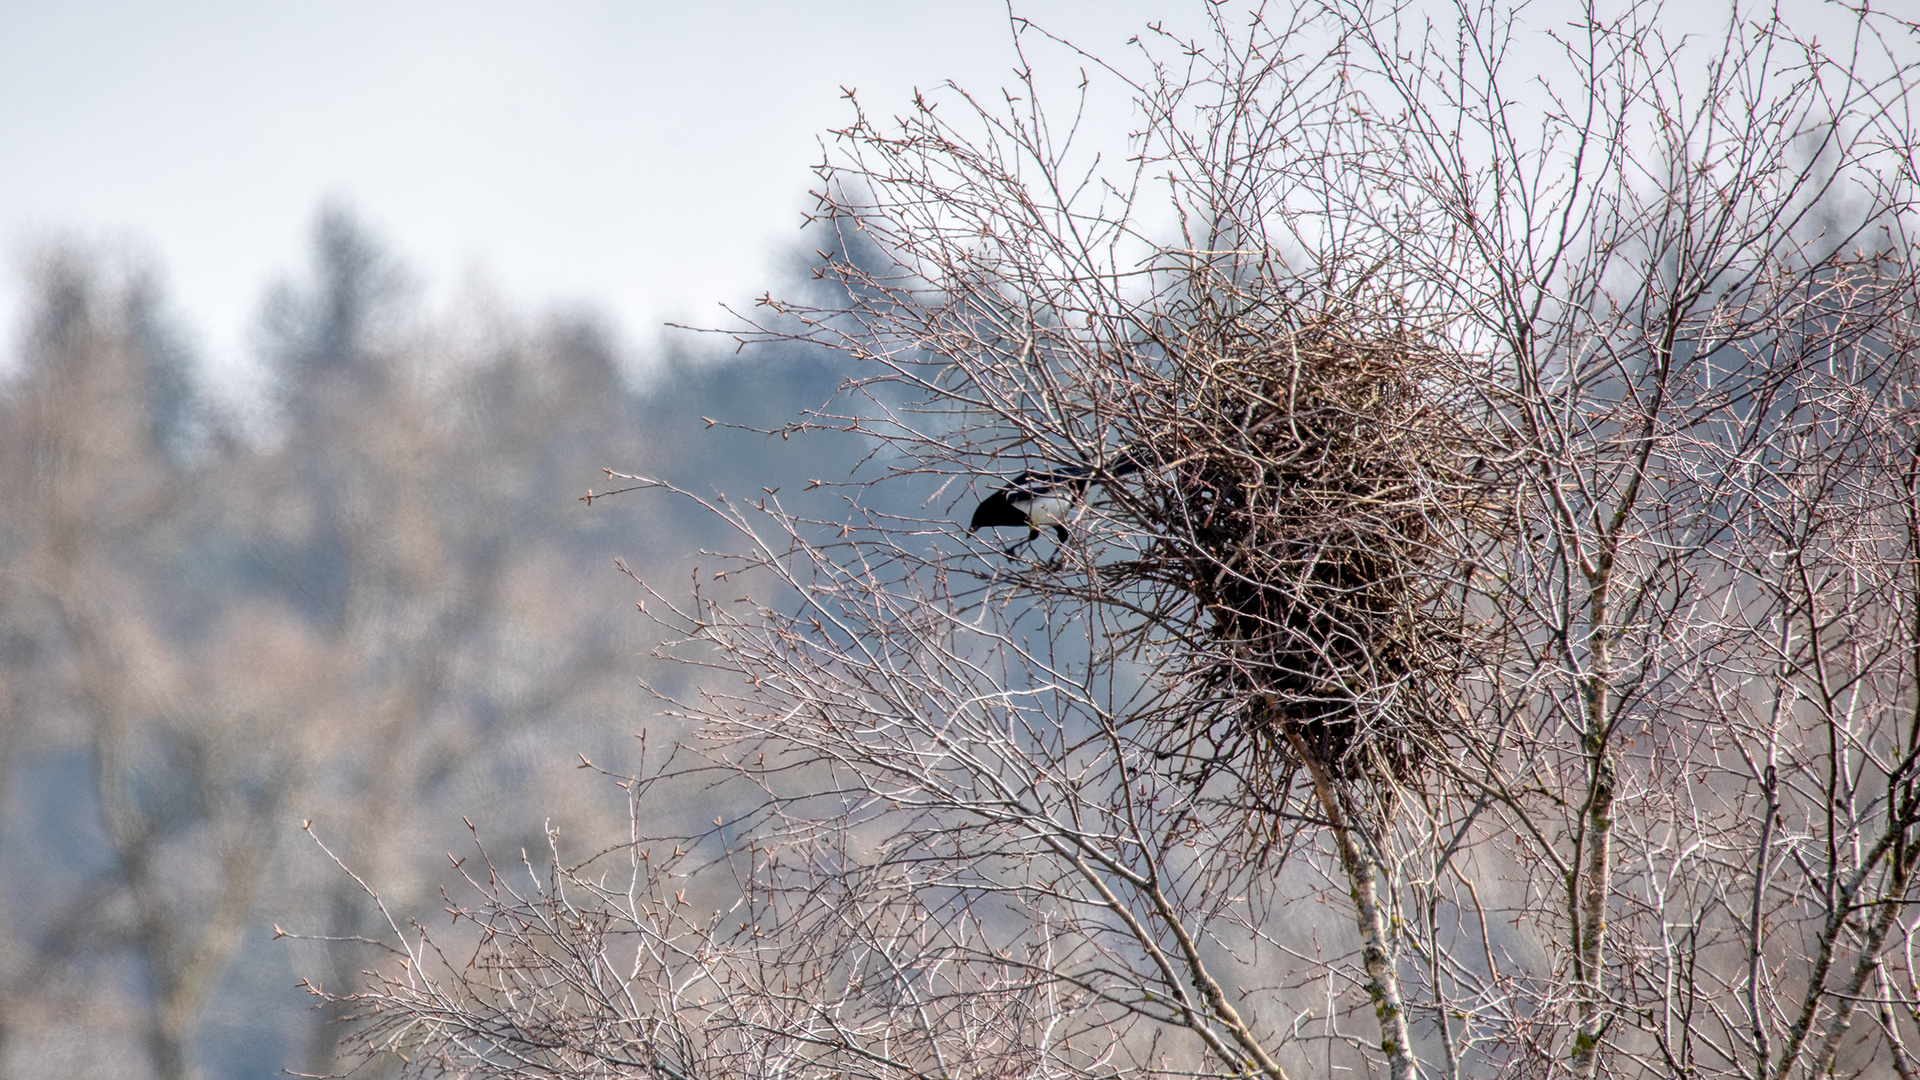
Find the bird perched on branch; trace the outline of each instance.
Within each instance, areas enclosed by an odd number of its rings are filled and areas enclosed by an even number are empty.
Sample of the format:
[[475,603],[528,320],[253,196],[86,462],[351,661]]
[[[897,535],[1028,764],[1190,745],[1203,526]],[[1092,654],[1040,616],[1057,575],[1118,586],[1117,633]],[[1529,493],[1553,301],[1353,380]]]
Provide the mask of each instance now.
[[1026,527],[1029,535],[1004,549],[1011,558],[1018,549],[1037,540],[1043,529],[1051,528],[1060,544],[1065,544],[1071,535],[1067,525],[1084,501],[1091,483],[1140,471],[1138,455],[1128,447],[1104,465],[1065,465],[1042,471],[1022,471],[979,503],[968,526],[971,533],[985,527]]

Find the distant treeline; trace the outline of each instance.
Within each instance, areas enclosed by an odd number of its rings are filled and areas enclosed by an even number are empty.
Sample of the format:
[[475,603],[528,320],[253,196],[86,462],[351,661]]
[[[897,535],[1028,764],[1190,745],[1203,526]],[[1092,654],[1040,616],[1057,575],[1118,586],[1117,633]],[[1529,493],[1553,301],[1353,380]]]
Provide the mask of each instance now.
[[[374,959],[356,940],[385,933],[363,891],[300,832],[304,822],[404,918],[438,913],[436,866],[468,842],[463,819],[538,851],[544,824],[588,845],[623,834],[625,807],[609,783],[577,770],[582,755],[617,771],[645,726],[664,731],[638,681],[650,671],[633,586],[614,561],[660,578],[717,541],[712,517],[655,492],[586,504],[578,496],[610,487],[604,468],[661,476],[695,493],[743,496],[849,471],[857,445],[759,435],[830,399],[840,378],[823,357],[785,347],[737,357],[695,338],[673,357],[624,357],[595,316],[428,315],[397,261],[343,211],[319,216],[309,271],[269,292],[256,340],[273,389],[266,416],[243,423],[209,391],[153,277],[73,247],[46,252],[33,269],[30,306],[0,388],[0,874],[0,1068],[7,1076],[251,1076],[340,1070],[338,1008],[318,1009],[299,982],[348,987]],[[658,668],[654,680],[685,680],[684,668]]]

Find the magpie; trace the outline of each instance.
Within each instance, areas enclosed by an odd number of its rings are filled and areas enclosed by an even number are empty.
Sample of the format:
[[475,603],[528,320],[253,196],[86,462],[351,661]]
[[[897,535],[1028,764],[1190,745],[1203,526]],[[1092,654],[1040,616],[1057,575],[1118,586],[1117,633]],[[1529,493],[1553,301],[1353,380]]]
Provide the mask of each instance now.
[[1103,468],[1090,465],[1064,465],[1041,471],[1021,471],[977,505],[969,526],[969,533],[984,527],[1026,527],[1029,535],[1004,549],[1009,558],[1020,548],[1037,540],[1043,529],[1050,528],[1062,545],[1071,537],[1066,523],[1073,517],[1097,474],[1118,478],[1140,470],[1138,455],[1130,449],[1124,450]]

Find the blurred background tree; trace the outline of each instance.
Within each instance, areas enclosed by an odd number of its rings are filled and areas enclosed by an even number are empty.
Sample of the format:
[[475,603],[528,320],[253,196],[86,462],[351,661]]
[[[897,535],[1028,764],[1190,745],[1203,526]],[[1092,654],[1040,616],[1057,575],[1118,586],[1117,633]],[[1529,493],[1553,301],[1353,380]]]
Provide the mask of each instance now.
[[[14,1076],[244,1076],[336,1071],[337,1009],[317,1009],[297,982],[351,986],[371,960],[354,940],[373,931],[357,888],[299,835],[305,820],[409,910],[433,911],[443,853],[461,843],[462,817],[537,844],[544,823],[586,840],[625,828],[622,807],[575,780],[581,753],[618,765],[641,724],[637,684],[645,650],[613,561],[664,574],[712,533],[697,515],[581,503],[605,466],[650,462],[710,487],[774,484],[829,464],[765,450],[765,437],[705,421],[785,418],[830,396],[835,376],[817,359],[744,378],[739,363],[682,354],[635,380],[607,328],[583,312],[525,318],[481,297],[448,314],[430,315],[402,265],[342,207],[318,214],[309,270],[270,291],[257,335],[274,391],[251,417],[206,392],[187,335],[171,322],[155,271],[77,243],[50,249],[32,265],[33,302],[0,403],[0,687],[0,857],[6,888],[0,944],[0,1071]],[[338,940],[275,944],[276,923]]]

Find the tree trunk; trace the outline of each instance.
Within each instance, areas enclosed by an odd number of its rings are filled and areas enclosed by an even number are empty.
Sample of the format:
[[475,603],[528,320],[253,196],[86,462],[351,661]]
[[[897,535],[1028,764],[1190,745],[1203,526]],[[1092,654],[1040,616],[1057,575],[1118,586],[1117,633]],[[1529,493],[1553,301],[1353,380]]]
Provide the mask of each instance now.
[[1388,1058],[1391,1080],[1418,1080],[1418,1065],[1413,1053],[1386,920],[1380,906],[1375,863],[1359,846],[1342,806],[1330,766],[1290,724],[1285,733],[1296,755],[1307,764],[1319,803],[1330,824],[1355,906],[1356,925],[1361,938],[1365,985],[1380,1026],[1380,1051]]

